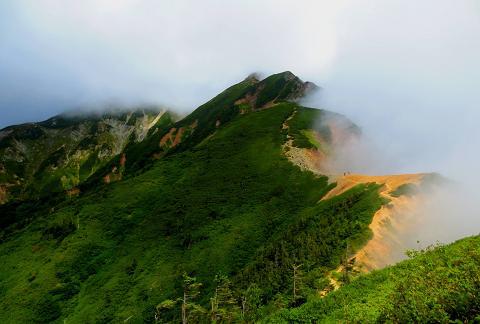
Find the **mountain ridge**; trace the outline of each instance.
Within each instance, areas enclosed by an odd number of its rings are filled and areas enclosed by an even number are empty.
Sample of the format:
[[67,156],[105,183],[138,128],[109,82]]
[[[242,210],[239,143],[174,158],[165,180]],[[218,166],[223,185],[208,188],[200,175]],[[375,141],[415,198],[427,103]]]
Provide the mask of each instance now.
[[[89,171],[87,178],[81,176],[69,175],[69,165],[62,166],[66,170],[54,181],[59,181],[65,177],[70,177],[60,184],[55,184],[55,192],[64,191],[70,192],[85,181],[88,183],[103,178],[106,183],[123,176],[118,170],[125,167],[132,171],[145,166],[152,157],[158,157],[171,150],[179,151],[197,144],[211,134],[221,124],[227,122],[237,114],[252,110],[260,109],[267,104],[273,105],[278,100],[297,99],[303,96],[315,86],[303,81],[288,71],[268,77],[261,81],[254,78],[248,78],[227,89],[183,118],[177,121],[170,111],[164,116],[170,120],[167,124],[150,131],[159,121],[165,110],[151,107],[131,108],[110,108],[104,111],[83,112],[79,113],[69,112],[61,114],[40,122],[8,126],[0,130],[0,152],[2,156],[0,163],[0,175],[5,174],[0,180],[0,203],[8,202],[9,191],[13,190],[15,196],[28,189],[28,179],[22,179],[33,175],[16,170],[15,164],[21,163],[26,165],[28,146],[23,142],[39,140],[52,141],[46,137],[48,132],[52,136],[65,136],[54,132],[58,130],[65,130],[77,138],[86,137],[78,145],[88,142],[87,136],[100,138],[105,133],[109,133],[113,138],[103,143],[110,146],[110,153],[105,152],[96,158],[100,164]],[[67,154],[61,150],[65,143],[60,142],[56,145],[47,143],[44,149],[54,158]],[[90,164],[95,157],[88,157],[76,163],[84,165],[77,167],[79,173],[82,166]],[[106,127],[110,130],[93,129],[87,134],[80,134],[86,132],[85,127]],[[69,149],[72,155],[81,152],[83,147]],[[48,156],[37,154],[34,160],[41,159],[48,162]],[[262,104],[249,100],[259,96],[263,99]],[[37,169],[29,173],[42,173],[42,165],[38,165]],[[186,145],[182,144],[188,136],[193,143]],[[139,148],[136,144],[145,140],[145,144]],[[41,194],[43,189],[36,189],[36,195]],[[198,126],[195,136],[190,136]],[[128,138],[135,132],[135,138]],[[168,130],[162,128],[172,125]],[[152,142],[159,142],[158,147]],[[8,177],[9,172],[14,175]],[[65,155],[64,160],[69,159]],[[29,194],[25,193],[28,199]]]
[[[388,184],[392,179],[345,174],[334,177],[323,169],[325,161],[339,144],[361,135],[359,128],[345,117],[325,110],[303,107],[297,102],[312,86],[287,71],[260,80],[250,77],[228,88],[181,119],[176,119],[168,112],[130,117],[107,118],[90,124],[108,139],[121,129],[128,139],[115,148],[116,141],[107,143],[111,154],[72,188],[79,190],[68,195],[62,189],[54,193],[8,202],[0,206],[0,261],[3,266],[0,276],[0,322],[6,322],[121,322],[126,320],[137,323],[178,322],[181,316],[180,296],[195,283],[203,283],[202,288],[186,307],[189,322],[209,322],[213,315],[218,322],[256,322],[283,310],[292,309],[317,298],[324,292],[335,296],[331,286],[332,275],[348,291],[348,282],[359,277],[352,269],[352,254],[362,251],[375,236],[371,226],[379,212],[388,208],[389,202],[382,193],[398,196],[417,194],[409,185],[416,184],[418,179],[404,179],[392,187]],[[61,145],[53,153],[37,161],[34,169],[58,170],[70,147],[79,147],[76,142],[72,146]],[[46,123],[52,127],[59,127],[58,118]],[[219,290],[226,292],[228,300],[218,295]],[[64,131],[73,133],[69,125]],[[146,131],[137,133],[137,126]]]

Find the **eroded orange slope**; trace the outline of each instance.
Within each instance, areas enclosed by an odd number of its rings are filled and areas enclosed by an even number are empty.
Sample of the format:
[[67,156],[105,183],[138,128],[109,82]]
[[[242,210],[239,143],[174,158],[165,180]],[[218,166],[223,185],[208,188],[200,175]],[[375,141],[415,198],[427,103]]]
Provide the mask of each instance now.
[[375,183],[383,185],[379,191],[380,195],[390,201],[381,207],[375,214],[369,227],[372,232],[372,237],[367,244],[353,255],[357,269],[361,271],[367,271],[384,267],[401,259],[406,248],[403,238],[408,233],[410,228],[416,223],[415,213],[422,198],[418,195],[404,195],[396,197],[391,194],[401,186],[407,184],[420,184],[426,174],[408,174],[375,176],[356,174],[350,174],[342,176],[336,176],[334,180],[338,185],[322,199],[328,199],[342,193],[359,184],[366,183]]
[[[372,237],[365,246],[352,256],[356,261],[356,266],[361,272],[381,268],[404,258],[404,253],[407,248],[404,238],[417,223],[415,212],[422,200],[422,194],[406,195],[396,197],[391,194],[401,186],[407,184],[420,184],[426,174],[421,173],[417,174],[382,175],[381,176],[358,174],[332,174],[337,167],[330,165],[336,161],[329,161],[330,156],[318,150],[294,147],[292,138],[288,135],[284,148],[284,153],[291,162],[304,170],[308,170],[316,174],[328,176],[331,182],[335,182],[336,186],[321,199],[329,199],[342,193],[360,184],[374,183],[382,185],[378,193],[389,201],[376,212],[369,226],[372,232]],[[329,145],[332,152],[357,135],[349,133],[344,129],[337,129],[335,120],[329,120],[328,126],[332,134],[332,141]],[[290,120],[295,116],[295,112],[285,120],[282,129],[288,129]],[[318,142],[323,142],[320,137]]]

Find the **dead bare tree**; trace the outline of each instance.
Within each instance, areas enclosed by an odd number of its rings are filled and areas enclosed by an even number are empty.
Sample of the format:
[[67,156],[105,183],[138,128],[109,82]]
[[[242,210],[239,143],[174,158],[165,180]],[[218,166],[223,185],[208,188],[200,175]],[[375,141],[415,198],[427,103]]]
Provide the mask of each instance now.
[[293,264],[292,266],[293,272],[293,300],[296,301],[299,295],[298,296],[299,289],[299,285],[301,278],[301,273],[300,269],[302,266],[302,264],[298,265],[297,264]]

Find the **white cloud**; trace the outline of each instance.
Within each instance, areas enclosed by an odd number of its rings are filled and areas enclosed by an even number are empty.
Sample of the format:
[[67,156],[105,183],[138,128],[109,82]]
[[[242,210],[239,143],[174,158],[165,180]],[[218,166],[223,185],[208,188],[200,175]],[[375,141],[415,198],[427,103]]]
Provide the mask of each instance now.
[[309,0],[299,1],[276,0],[231,2],[216,0],[192,1],[110,0],[60,1],[5,0],[0,6],[0,78],[0,109],[3,115],[0,124],[44,118],[69,108],[114,100],[125,103],[156,102],[187,111],[206,101],[223,89],[254,71],[269,73],[290,70],[305,79],[319,83],[324,89],[321,105],[329,109],[344,113],[359,124],[393,162],[383,171],[402,171],[435,170],[450,174],[461,173],[452,161],[460,159],[473,168],[478,155],[462,148],[479,136],[476,125],[479,115],[477,93],[480,86],[480,65],[476,62],[480,56],[480,5],[475,1],[427,0],[419,2],[368,0],[318,1]]
[[[289,69],[300,75],[307,76],[323,75],[335,55],[335,18],[343,6],[343,2],[333,4],[327,1],[256,1],[228,2],[215,0],[199,1],[87,1],[75,2],[55,0],[15,2],[4,14],[14,14],[15,18],[8,27],[8,33],[14,34],[4,42],[4,62],[15,61],[20,54],[25,56],[22,64],[31,65],[32,70],[22,75],[22,81],[39,84],[44,79],[50,87],[62,89],[63,82],[73,83],[76,91],[72,99],[72,105],[112,99],[131,102],[148,100],[165,103],[185,109],[191,109],[208,99],[225,87],[254,71],[272,73]],[[23,73],[16,69],[10,73]]]

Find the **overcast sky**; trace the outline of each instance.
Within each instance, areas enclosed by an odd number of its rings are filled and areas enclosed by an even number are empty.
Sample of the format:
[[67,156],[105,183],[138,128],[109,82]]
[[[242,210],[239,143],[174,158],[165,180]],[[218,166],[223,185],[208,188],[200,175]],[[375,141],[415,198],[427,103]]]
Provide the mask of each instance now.
[[186,111],[191,110],[233,83],[245,78],[251,72],[258,71],[267,74],[290,69],[303,78],[319,79],[335,57],[335,19],[341,6],[311,1],[224,1],[220,0],[194,1],[85,0],[79,1],[49,0],[1,0],[0,5],[0,108],[2,112],[1,126],[13,123],[40,119],[76,106],[97,105],[111,101],[124,103],[155,102]]
[[[452,165],[464,172],[472,172],[478,164],[480,135],[477,125],[480,115],[478,96],[480,84],[480,1],[455,0],[391,1],[378,0],[310,1],[249,0],[245,1],[200,0],[190,1],[90,0],[75,1],[55,0],[1,0],[0,8],[0,127],[15,123],[40,120],[69,109],[88,106],[98,107],[110,102],[125,104],[156,103],[184,111],[190,111],[228,86],[255,71],[267,74],[288,70],[323,87],[324,91],[312,104],[345,114],[362,127],[391,163],[383,171],[438,171],[451,174]],[[458,168],[455,159],[459,159],[464,168]]]

